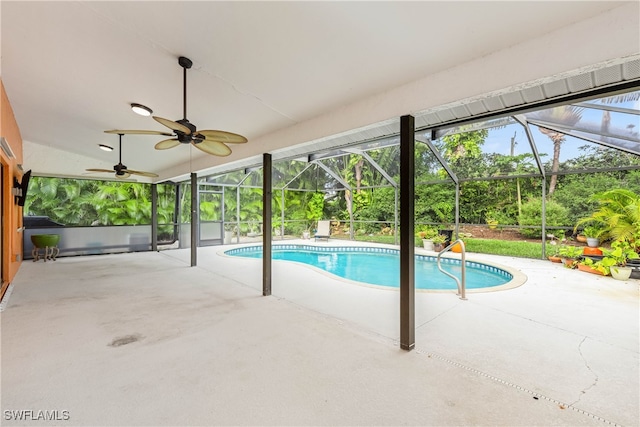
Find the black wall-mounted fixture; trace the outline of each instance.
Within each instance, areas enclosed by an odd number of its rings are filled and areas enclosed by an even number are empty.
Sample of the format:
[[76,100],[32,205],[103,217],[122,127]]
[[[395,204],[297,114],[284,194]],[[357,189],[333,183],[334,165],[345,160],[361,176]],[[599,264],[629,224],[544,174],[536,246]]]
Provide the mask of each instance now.
[[28,187],[30,179],[31,171],[32,170],[28,170],[23,176],[21,181],[14,177],[14,181],[12,190],[12,194],[14,197],[14,202],[19,206],[24,206],[26,200]]

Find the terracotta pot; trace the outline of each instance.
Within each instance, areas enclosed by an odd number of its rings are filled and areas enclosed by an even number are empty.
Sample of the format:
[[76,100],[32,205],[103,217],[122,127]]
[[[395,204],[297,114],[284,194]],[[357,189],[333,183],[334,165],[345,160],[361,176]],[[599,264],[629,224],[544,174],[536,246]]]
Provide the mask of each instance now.
[[563,258],[562,261],[565,266],[565,267],[570,268],[572,269],[576,267],[577,263],[578,263],[577,260],[565,258]]
[[587,237],[583,235],[578,235],[576,238],[577,241],[582,243],[586,243],[587,241]]
[[562,259],[560,257],[556,256],[548,256],[548,258],[551,262],[556,263],[561,263],[562,261]]
[[590,273],[598,275],[603,275],[603,273],[589,266],[581,264],[578,264],[578,268],[580,271],[584,271]]
[[583,250],[583,254],[589,256],[589,255],[594,256],[599,256],[603,255],[602,251],[599,248],[595,247],[585,247]]

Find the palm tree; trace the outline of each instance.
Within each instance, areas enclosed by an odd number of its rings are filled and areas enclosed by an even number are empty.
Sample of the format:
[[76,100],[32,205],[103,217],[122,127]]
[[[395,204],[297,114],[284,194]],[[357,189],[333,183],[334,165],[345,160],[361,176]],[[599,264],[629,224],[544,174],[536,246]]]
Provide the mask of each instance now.
[[[629,93],[607,97],[602,98],[598,100],[604,104],[617,104],[636,101],[640,99],[640,91],[636,91]],[[604,137],[608,133],[611,119],[610,112],[607,110],[603,110],[601,124],[601,132]],[[631,126],[631,130],[634,125],[632,124],[627,127]]]
[[[570,127],[574,126],[581,120],[584,109],[573,105],[566,105],[538,111],[532,114],[531,118],[553,124],[557,124]],[[549,137],[553,143],[553,154],[550,184],[549,182],[548,196],[552,195],[555,190],[557,182],[557,173],[559,169],[559,163],[561,147],[566,138],[566,133],[551,129],[545,128],[540,125],[539,131]]]

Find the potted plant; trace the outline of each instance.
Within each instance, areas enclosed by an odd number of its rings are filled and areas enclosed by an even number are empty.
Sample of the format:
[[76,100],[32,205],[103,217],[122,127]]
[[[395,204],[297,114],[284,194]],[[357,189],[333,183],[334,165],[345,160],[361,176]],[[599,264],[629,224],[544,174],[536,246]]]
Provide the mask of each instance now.
[[34,262],[40,259],[39,253],[39,249],[44,249],[44,254],[43,258],[45,263],[47,259],[55,261],[56,257],[59,253],[59,249],[57,246],[59,242],[60,238],[60,234],[35,234],[30,237],[33,244],[32,256]]
[[595,225],[591,225],[584,228],[583,233],[586,238],[588,246],[594,248],[598,247],[599,243],[599,236],[603,233],[603,229]]
[[422,240],[424,249],[432,251],[434,250],[434,243],[433,239],[439,235],[437,229],[433,227],[429,226],[425,226],[422,230],[417,233],[418,237]]
[[444,250],[444,244],[446,240],[446,236],[441,234],[437,234],[437,235],[432,238],[432,239],[434,246],[434,250],[438,252],[440,252],[443,248]]
[[493,230],[497,228],[499,222],[494,212],[489,212],[485,215],[485,219],[487,224],[489,228]]
[[590,216],[580,219],[577,223],[576,227],[585,224],[597,224],[602,230],[599,236],[600,240],[627,240],[633,249],[640,250],[640,232],[640,217],[638,216],[636,207],[640,204],[640,196],[632,191],[624,188],[618,188],[593,195],[592,199],[598,202],[599,206]]
[[609,267],[605,266],[601,261],[594,261],[593,259],[586,257],[579,262],[577,266],[580,271],[584,271],[590,273],[600,275],[609,275]]
[[583,249],[583,255],[587,256],[591,256],[600,257],[603,255],[602,251],[600,248],[596,247],[585,246]]
[[235,231],[237,228],[234,224],[230,223],[226,223],[225,225],[224,244],[232,244]]
[[564,245],[559,248],[558,254],[562,259],[565,267],[570,268],[576,268],[578,260],[582,255],[582,248],[576,246]]
[[557,245],[555,241],[552,241],[550,245],[548,259],[552,262],[556,263],[560,263],[562,262],[562,258],[558,255],[559,250],[559,246]]
[[627,265],[627,261],[640,258],[637,252],[633,249],[628,241],[624,240],[617,240],[612,243],[612,249],[603,251],[604,255],[602,262],[605,265],[610,266],[610,273],[615,279],[622,280],[628,280],[633,269]]

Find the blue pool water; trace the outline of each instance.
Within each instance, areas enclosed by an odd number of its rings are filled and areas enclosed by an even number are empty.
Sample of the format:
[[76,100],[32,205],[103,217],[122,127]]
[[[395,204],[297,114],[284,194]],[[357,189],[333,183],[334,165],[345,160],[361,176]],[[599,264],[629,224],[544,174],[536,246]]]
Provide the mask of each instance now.
[[[274,245],[272,249],[272,259],[299,262],[319,268],[340,277],[369,284],[399,288],[399,251],[394,249],[358,247],[320,247],[301,245]],[[446,290],[457,290],[456,282],[438,270],[435,257],[430,256],[416,255],[415,272],[415,289]],[[514,276],[501,269],[476,262],[466,261],[466,289],[493,287],[508,283]],[[225,251],[227,255],[255,258],[262,258],[262,246],[252,246]],[[461,260],[442,258],[441,262],[442,268],[460,278]]]

